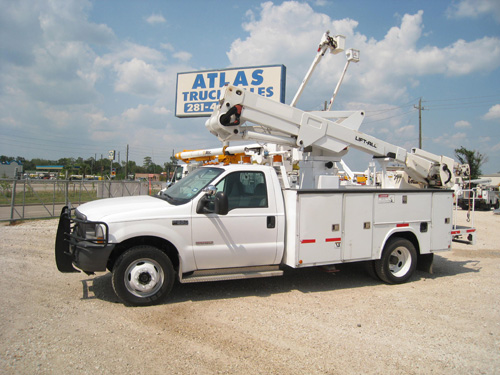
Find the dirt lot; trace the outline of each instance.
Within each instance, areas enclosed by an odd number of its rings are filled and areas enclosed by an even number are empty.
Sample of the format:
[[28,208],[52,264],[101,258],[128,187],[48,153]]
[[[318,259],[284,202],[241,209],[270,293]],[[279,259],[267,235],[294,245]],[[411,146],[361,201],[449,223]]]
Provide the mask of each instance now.
[[[1,304],[0,317],[0,374],[124,374],[128,373],[211,374],[499,374],[500,367],[500,216],[489,212],[477,212],[475,219],[479,238],[475,246],[454,244],[454,250],[435,256],[433,275],[418,271],[412,281],[403,285],[389,286],[372,279],[361,266],[346,265],[335,275],[315,269],[286,271],[285,277],[200,284],[176,284],[170,299],[163,305],[144,308],[128,308],[119,303],[112,290],[110,275],[105,273],[89,277],[83,274],[60,274],[55,267],[53,248],[57,221],[53,220],[28,222],[14,226],[0,225],[0,253],[3,269],[0,275]],[[465,223],[465,212],[459,211],[461,221]]]

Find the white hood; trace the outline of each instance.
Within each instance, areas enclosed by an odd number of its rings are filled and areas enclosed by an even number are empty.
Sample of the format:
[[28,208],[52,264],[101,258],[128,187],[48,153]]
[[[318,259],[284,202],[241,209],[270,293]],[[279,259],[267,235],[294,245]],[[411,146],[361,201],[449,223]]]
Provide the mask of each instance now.
[[178,206],[172,205],[165,200],[150,196],[134,196],[130,197],[113,198],[98,200],[86,203],[78,207],[77,210],[86,216],[89,221],[120,222],[134,220],[141,220],[163,218],[178,216],[184,216],[190,214],[189,203]]

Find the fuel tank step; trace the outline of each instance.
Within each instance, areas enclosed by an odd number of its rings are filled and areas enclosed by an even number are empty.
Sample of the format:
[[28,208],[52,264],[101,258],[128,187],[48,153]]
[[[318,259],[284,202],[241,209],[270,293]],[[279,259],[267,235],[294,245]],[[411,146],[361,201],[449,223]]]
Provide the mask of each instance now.
[[280,276],[283,275],[283,270],[279,270],[279,266],[260,266],[258,267],[230,268],[205,270],[197,271],[186,276],[184,274],[179,282],[184,283],[207,282],[230,280],[245,279],[256,278]]

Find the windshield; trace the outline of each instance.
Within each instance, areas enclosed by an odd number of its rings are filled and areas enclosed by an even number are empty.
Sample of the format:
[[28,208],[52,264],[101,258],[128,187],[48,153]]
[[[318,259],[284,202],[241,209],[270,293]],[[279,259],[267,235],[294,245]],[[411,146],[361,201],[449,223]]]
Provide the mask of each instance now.
[[199,193],[199,192],[224,171],[223,169],[211,167],[199,168],[190,173],[180,180],[178,181],[164,192],[158,197],[166,199],[169,203],[177,205],[186,203]]

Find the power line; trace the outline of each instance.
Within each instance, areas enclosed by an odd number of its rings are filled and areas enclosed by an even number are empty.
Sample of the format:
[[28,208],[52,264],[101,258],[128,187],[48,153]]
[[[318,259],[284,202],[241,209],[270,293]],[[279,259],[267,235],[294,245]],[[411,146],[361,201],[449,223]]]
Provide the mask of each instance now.
[[375,115],[377,114],[384,113],[392,111],[403,108],[410,107],[414,105],[414,102],[419,98],[415,98],[408,102],[399,106],[387,108],[376,110],[368,110],[365,112],[370,113],[366,115],[366,117],[370,117]]
[[398,117],[400,117],[416,111],[412,109],[412,110],[399,114],[387,117],[382,118],[377,120],[367,121],[363,122],[363,124],[368,124],[383,121],[393,118]]
[[500,95],[495,95],[478,96],[468,97],[455,98],[445,99],[432,99],[424,101],[425,102],[437,102],[448,101],[467,100],[473,99],[492,98],[499,98],[500,100]]

